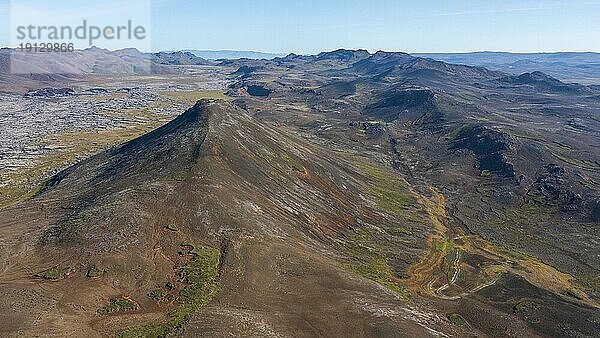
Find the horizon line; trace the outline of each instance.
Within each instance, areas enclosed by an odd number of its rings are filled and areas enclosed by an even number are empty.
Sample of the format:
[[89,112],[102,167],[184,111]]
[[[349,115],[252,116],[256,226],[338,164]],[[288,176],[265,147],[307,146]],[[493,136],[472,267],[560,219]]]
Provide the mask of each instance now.
[[[485,53],[529,54],[548,54],[571,53],[583,53],[600,54],[600,51],[584,50],[564,50],[542,51],[520,51],[498,50],[488,50],[488,49],[464,51],[410,51],[386,49],[380,49],[376,50],[365,48],[346,48],[342,47],[333,49],[324,50],[317,52],[276,52],[246,49],[227,49],[229,48],[217,49],[181,48],[182,49],[159,49],[148,51],[141,50],[133,46],[116,49],[111,49],[93,45],[89,47],[75,49],[79,51],[88,50],[94,48],[100,49],[112,52],[130,49],[134,49],[144,53],[177,52],[191,51],[206,52],[237,52],[254,53],[280,55],[288,55],[292,54],[308,56],[309,55],[316,55],[320,53],[332,52],[340,50],[348,50],[353,51],[364,50],[371,54],[378,52],[387,52],[394,53],[396,52],[410,54],[462,54]],[[0,49],[18,49],[21,47],[15,46],[0,46]]]

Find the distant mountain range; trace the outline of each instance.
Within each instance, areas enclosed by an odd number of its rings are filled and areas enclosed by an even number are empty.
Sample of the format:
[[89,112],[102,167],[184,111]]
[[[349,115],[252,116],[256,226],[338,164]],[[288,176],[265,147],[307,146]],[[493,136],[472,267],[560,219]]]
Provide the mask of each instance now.
[[489,69],[502,71],[514,74],[519,74],[527,72],[540,71],[567,82],[576,82],[586,84],[600,84],[600,53],[584,52],[537,53],[480,52],[472,53],[415,53],[414,56],[424,57],[449,63],[485,67]]
[[243,58],[252,59],[273,59],[277,57],[282,57],[287,55],[284,53],[271,53],[251,51],[245,51],[223,50],[183,50],[183,52],[188,52],[192,53],[198,57],[210,60],[229,59],[239,59]]
[[[26,74],[57,74],[118,73],[141,74],[174,71],[174,69],[166,66],[179,65],[214,65],[216,60],[225,60],[229,62],[240,59],[261,60],[276,60],[287,57],[302,59],[322,58],[329,57],[327,52],[316,56],[288,55],[262,52],[221,50],[217,51],[189,50],[152,53],[143,53],[133,48],[114,51],[94,47],[84,50],[79,50],[72,53],[20,53],[16,49],[0,48],[0,73],[10,73],[10,66],[13,73]],[[476,52],[472,53],[417,53],[411,55],[423,58],[427,58],[448,63],[482,67],[515,75],[536,72],[542,72],[565,82],[600,85],[600,53],[537,53],[523,54],[500,52]],[[351,55],[344,54],[343,57],[354,58],[358,61],[369,53],[365,50],[360,50]]]
[[171,72],[174,68],[168,66],[197,65],[211,65],[215,63],[199,57],[189,52],[178,51],[174,52],[144,53],[133,48],[111,51],[95,47],[79,50],[69,53],[33,53],[21,52],[17,49],[10,49],[6,48],[0,49],[0,73],[27,74],[67,74],[72,75],[93,73],[98,74],[118,73],[125,74],[141,74]]

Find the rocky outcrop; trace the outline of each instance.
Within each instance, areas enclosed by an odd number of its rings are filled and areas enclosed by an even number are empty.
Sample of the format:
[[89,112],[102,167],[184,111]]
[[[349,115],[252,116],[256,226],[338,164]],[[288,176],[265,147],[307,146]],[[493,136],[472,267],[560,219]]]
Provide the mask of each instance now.
[[457,150],[464,149],[472,151],[477,159],[479,169],[483,172],[490,172],[506,178],[511,178],[515,176],[514,166],[507,161],[506,154],[510,151],[512,140],[507,134],[479,125],[475,125],[463,129],[452,142],[451,149]]

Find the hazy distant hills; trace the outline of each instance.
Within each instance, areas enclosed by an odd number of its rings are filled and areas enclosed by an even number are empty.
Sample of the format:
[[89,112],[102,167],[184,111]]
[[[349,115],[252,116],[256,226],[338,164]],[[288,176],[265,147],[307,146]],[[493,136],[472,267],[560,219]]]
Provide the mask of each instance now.
[[71,75],[94,74],[144,74],[169,72],[176,71],[170,66],[193,65],[210,65],[214,63],[187,52],[180,51],[176,52],[144,53],[132,48],[114,51],[93,47],[88,49],[65,53],[46,53],[22,52],[17,49],[11,49],[5,48],[0,50],[0,73],[27,74],[55,74]]
[[472,53],[437,53],[423,54],[419,53],[413,54],[415,56],[424,57],[455,64],[462,64],[474,66],[480,66],[495,70],[499,70],[510,73],[517,74],[528,72],[541,71],[564,81],[571,82],[577,82],[586,84],[596,84],[600,83],[600,53],[582,52],[540,53],[518,53],[496,52],[476,52]]
[[[197,65],[213,65],[215,60],[235,60],[240,59],[263,60],[275,60],[285,58],[285,54],[245,51],[219,50],[215,51],[201,50],[188,50],[151,53],[143,53],[135,49],[127,49],[112,51],[94,47],[84,50],[79,50],[72,53],[21,53],[16,50],[0,49],[0,73],[8,73],[11,65],[12,73],[29,74],[83,74],[94,73],[98,74],[115,73],[135,74],[158,73],[174,70],[166,66]],[[499,52],[477,52],[473,53],[427,54],[412,54],[419,57],[427,58],[448,63],[482,67],[515,75],[534,72],[542,72],[565,82],[575,82],[585,84],[600,84],[600,53],[545,53],[519,54]],[[287,56],[297,60],[313,61],[313,58],[326,58],[328,53],[316,56],[304,56],[292,54]],[[366,57],[367,51],[363,50],[361,55],[341,55],[340,57],[351,57],[355,62]]]
[[243,58],[252,59],[273,59],[277,57],[282,57],[286,55],[281,53],[271,53],[251,51],[245,51],[223,50],[183,50],[183,52],[188,52],[192,53],[197,56],[208,60],[231,59],[239,59]]

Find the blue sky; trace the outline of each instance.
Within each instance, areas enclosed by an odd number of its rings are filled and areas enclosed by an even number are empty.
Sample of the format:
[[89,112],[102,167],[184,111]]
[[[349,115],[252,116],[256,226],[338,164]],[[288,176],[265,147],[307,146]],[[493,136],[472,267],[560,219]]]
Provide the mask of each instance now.
[[[423,0],[419,1],[385,0],[358,1],[352,0],[307,0],[303,1],[259,0],[200,1],[185,0],[152,0],[151,14],[151,45],[153,50],[192,49],[230,49],[290,53],[312,53],[340,48],[365,48],[371,51],[382,50],[417,52],[450,52],[492,50],[519,52],[583,51],[600,51],[600,0],[537,0],[477,0]],[[10,45],[10,0],[0,0],[0,45]],[[86,0],[86,5],[106,7],[106,12],[123,16],[123,7],[116,1]],[[63,11],[57,1],[57,11]]]

